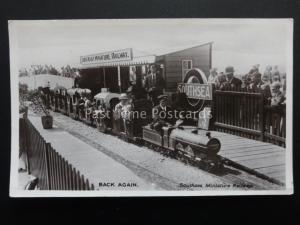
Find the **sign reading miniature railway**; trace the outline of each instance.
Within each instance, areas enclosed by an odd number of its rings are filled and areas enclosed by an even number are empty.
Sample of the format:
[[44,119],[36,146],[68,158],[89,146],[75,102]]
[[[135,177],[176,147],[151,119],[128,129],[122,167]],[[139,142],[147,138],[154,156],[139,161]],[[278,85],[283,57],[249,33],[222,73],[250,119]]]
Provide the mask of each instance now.
[[101,64],[114,62],[123,61],[128,61],[132,60],[133,56],[131,47],[127,49],[119,50],[108,52],[100,53],[91,55],[83,56],[80,57],[80,62],[82,65],[97,64]]

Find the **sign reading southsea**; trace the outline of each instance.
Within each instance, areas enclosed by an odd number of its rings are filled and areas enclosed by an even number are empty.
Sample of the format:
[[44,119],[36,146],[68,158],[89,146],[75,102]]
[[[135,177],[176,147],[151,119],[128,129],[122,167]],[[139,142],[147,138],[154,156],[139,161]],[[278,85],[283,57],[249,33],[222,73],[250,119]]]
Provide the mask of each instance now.
[[196,68],[189,70],[186,74],[183,83],[178,84],[178,89],[180,93],[185,93],[188,101],[191,106],[196,107],[200,109],[204,106],[204,101],[211,100],[212,100],[212,85],[208,83],[205,75],[203,71],[197,68]]
[[185,93],[187,96],[187,98],[194,99],[212,100],[212,88],[210,84],[202,84],[188,83],[184,83],[179,85],[180,92]]
[[108,52],[100,53],[91,55],[81,56],[80,59],[80,63],[84,65],[93,64],[101,64],[114,62],[121,61],[128,61],[132,60],[133,56],[131,47],[127,49],[119,50]]

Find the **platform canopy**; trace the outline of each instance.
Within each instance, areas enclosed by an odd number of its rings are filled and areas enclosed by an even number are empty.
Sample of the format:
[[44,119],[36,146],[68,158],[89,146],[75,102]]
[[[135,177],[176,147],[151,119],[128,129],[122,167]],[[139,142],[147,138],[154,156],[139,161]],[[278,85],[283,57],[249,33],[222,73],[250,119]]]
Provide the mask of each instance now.
[[127,48],[129,49],[118,50],[107,52],[89,55],[81,56],[80,59],[80,64],[79,69],[84,69],[102,67],[106,67],[127,66],[135,66],[140,65],[151,64],[155,63],[156,58],[154,54],[150,54],[145,52],[143,52],[136,50],[133,51],[131,48]]

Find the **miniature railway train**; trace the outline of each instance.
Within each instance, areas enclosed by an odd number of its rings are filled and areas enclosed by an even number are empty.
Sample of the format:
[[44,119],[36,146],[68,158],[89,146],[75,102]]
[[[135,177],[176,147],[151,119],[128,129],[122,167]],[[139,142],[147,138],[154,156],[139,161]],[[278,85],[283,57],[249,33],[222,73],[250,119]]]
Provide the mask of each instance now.
[[136,118],[124,120],[115,113],[114,109],[119,100],[120,95],[116,93],[106,92],[101,92],[93,96],[93,103],[83,101],[83,97],[90,95],[90,89],[73,88],[67,90],[63,88],[58,88],[55,90],[43,90],[43,99],[45,104],[54,111],[58,112],[97,128],[100,132],[113,134],[118,136],[126,141],[141,145],[144,145],[167,156],[175,158],[208,171],[213,171],[223,169],[223,163],[218,154],[222,145],[218,139],[211,136],[209,131],[199,129],[194,126],[169,126],[163,127],[161,133],[150,126],[152,119],[152,102],[146,98],[137,99],[133,99],[132,103],[134,112],[146,112],[145,118]]

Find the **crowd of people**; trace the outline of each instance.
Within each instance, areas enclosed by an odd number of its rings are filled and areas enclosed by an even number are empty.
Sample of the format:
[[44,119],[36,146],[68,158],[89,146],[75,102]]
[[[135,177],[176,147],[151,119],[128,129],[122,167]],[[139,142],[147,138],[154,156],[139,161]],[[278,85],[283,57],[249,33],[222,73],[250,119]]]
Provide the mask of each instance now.
[[56,68],[52,65],[32,65],[28,70],[27,68],[19,70],[19,75],[20,77],[34,75],[46,74],[55,75],[66,77],[70,77],[73,78],[77,76],[78,74],[78,70],[75,68],[73,68],[69,65],[64,66],[59,69]]
[[257,64],[252,67],[248,73],[239,78],[233,73],[235,72],[234,67],[230,66],[226,67],[224,72],[218,72],[217,68],[212,68],[208,78],[208,82],[215,84],[216,89],[221,90],[239,90],[253,92],[259,92],[263,93],[265,100],[266,104],[270,104],[272,106],[279,106],[285,104],[286,82],[286,76],[284,73],[280,73],[277,66],[267,66],[262,74],[259,69],[261,65]]

